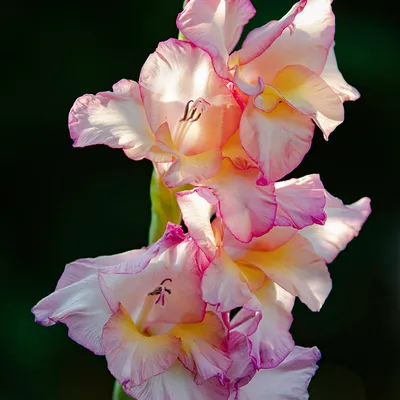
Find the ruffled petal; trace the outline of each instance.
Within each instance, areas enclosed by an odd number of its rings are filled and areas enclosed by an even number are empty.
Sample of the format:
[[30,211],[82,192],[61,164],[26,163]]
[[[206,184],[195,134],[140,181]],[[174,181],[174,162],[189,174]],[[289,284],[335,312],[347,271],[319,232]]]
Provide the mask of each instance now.
[[278,206],[277,211],[277,215],[275,225],[280,226],[291,226],[297,229],[301,229],[307,226],[315,224],[323,225],[326,220],[326,215],[324,209],[326,201],[324,188],[318,174],[313,174],[297,179],[293,178],[287,181],[279,182],[275,183],[275,193]]
[[177,325],[169,332],[179,338],[182,342],[181,353],[179,358],[185,367],[195,374],[195,383],[202,384],[207,380],[213,377],[217,378],[222,382],[225,378],[226,374],[232,362],[228,356],[226,337],[226,328],[220,320],[218,316],[212,312],[207,312],[204,319],[201,323]]
[[207,302],[216,306],[218,311],[225,312],[241,306],[247,302],[252,296],[246,276],[243,270],[221,249],[218,254],[205,272],[203,277],[202,284],[203,299]]
[[[274,368],[284,360],[294,347],[294,343],[289,331],[293,319],[291,313],[296,298],[268,279],[264,286],[255,293],[251,301],[246,304],[233,319],[232,323],[234,331],[237,331],[248,336],[251,343],[251,355],[256,364],[256,368]],[[257,329],[254,329],[254,318],[259,319]]]
[[331,0],[310,0],[298,2],[286,16],[279,22],[271,22],[254,33],[249,33],[250,39],[245,41],[244,48],[256,47],[255,55],[261,51],[253,44],[258,41],[260,49],[266,49],[257,57],[241,67],[241,71],[245,79],[250,83],[255,82],[260,75],[266,84],[270,84],[281,69],[291,65],[298,65],[306,67],[318,75],[322,73],[326,62],[329,50],[333,42],[335,27],[334,15],[331,8]]
[[227,65],[229,53],[234,49],[239,39],[245,24],[254,16],[256,11],[249,0],[235,0],[231,1],[223,0],[192,0],[187,3],[184,10],[179,15],[177,19],[177,27],[183,34],[187,38],[196,45],[209,53],[213,61],[214,66],[218,74],[224,78],[228,79],[229,75]]
[[271,21],[261,27],[253,29],[246,37],[240,50],[232,54],[230,59],[231,64],[235,58],[238,64],[246,64],[263,53],[282,33],[286,28],[291,27],[296,16],[298,14],[303,10],[308,0],[301,0],[293,6],[291,10],[283,17],[278,21]]
[[304,115],[312,117],[315,122],[323,132],[325,139],[328,139],[329,135],[344,119],[344,110],[342,101],[336,93],[330,88],[326,82],[308,68],[296,65],[291,65],[281,70],[276,76],[273,81],[273,85],[290,104]]
[[215,256],[217,245],[216,241],[210,220],[212,213],[213,207],[206,199],[201,196],[201,188],[198,188],[191,191],[184,191],[176,194],[177,201],[182,213],[182,218],[187,228],[190,235],[195,241],[199,247],[205,254],[208,259],[212,260]]
[[255,365],[250,355],[250,343],[246,336],[237,331],[231,331],[229,335],[228,345],[229,353],[232,363],[228,371],[227,377],[229,380],[232,388],[231,393],[233,395],[238,388],[247,384],[252,379],[256,372]]
[[256,251],[272,251],[282,246],[294,236],[298,232],[295,228],[281,226],[277,227],[275,226],[266,234],[260,237],[254,239],[248,243],[244,243],[235,239],[233,235],[226,231],[224,235],[224,247],[228,255],[234,260],[240,260],[242,256],[251,250]]
[[314,126],[310,118],[301,114],[282,101],[272,112],[266,113],[259,110],[249,103],[244,112],[241,120],[240,129],[240,136],[243,147],[252,159],[258,163],[261,170],[267,183],[276,181],[290,172],[299,165],[306,153],[309,151],[314,131]]
[[221,169],[216,177],[202,183],[202,185],[211,188],[218,199],[217,213],[223,220],[227,228],[239,241],[248,242],[254,237],[262,236],[271,229],[275,220],[277,207],[275,197],[273,185],[261,186],[256,184],[259,171],[257,168],[251,168],[244,170],[235,167],[229,159],[224,159],[222,165]]
[[325,263],[315,252],[310,243],[298,233],[287,242],[282,246],[270,252],[260,251],[249,251],[241,258],[245,261],[260,268],[269,278],[294,296],[298,296],[302,302],[306,304],[312,311],[318,311],[322,306],[331,289],[331,279]]
[[326,64],[322,73],[321,78],[337,93],[340,98],[342,102],[347,101],[355,101],[360,97],[360,93],[353,87],[346,82],[343,77],[338,68],[334,50],[334,44],[332,44],[331,48],[330,48]]
[[259,370],[249,384],[239,389],[237,400],[263,400],[268,399],[291,400],[306,400],[309,398],[307,390],[310,381],[318,368],[316,364],[321,357],[319,350],[315,347],[311,348],[306,348],[295,346],[293,350],[281,364],[274,368]]
[[102,341],[109,369],[112,374],[121,384],[127,392],[134,386],[140,385],[150,378],[160,374],[168,370],[176,361],[180,351],[181,341],[172,335],[168,334],[153,336],[146,336],[139,332],[126,310],[121,306],[117,312],[112,315],[105,326],[103,332]]
[[312,225],[298,232],[303,236],[311,243],[316,253],[328,263],[332,262],[336,257],[346,246],[353,238],[357,236],[362,226],[371,212],[370,199],[365,197],[350,205],[344,205],[342,201],[326,192],[327,201],[325,210],[327,214],[327,222],[322,226]]
[[180,41],[171,39],[159,44],[155,53],[151,54],[142,68],[139,81],[145,109],[150,126],[154,132],[166,121],[171,131],[172,139],[179,152],[188,156],[207,152],[213,150],[220,150],[230,137],[238,128],[241,111],[234,97],[224,82],[215,72],[208,54],[188,41]]
[[146,157],[148,152],[156,143],[147,121],[137,82],[123,79],[113,86],[113,92],[102,92],[95,95],[87,94],[76,100],[69,114],[69,124],[70,134],[75,147],[83,147],[98,144],[104,144],[116,148],[121,148],[129,150],[129,157],[136,160]]
[[57,290],[39,302],[32,310],[35,316],[35,321],[45,326],[51,326],[58,322],[64,323],[68,326],[70,338],[92,351],[96,354],[101,355],[105,354],[101,343],[101,335],[104,326],[111,315],[111,310],[101,290],[98,277],[98,269],[88,267],[83,264],[83,260],[79,260],[67,266],[61,278]]
[[187,156],[180,154],[177,160],[170,165],[166,172],[162,177],[167,187],[172,188],[178,187],[187,184],[195,184],[213,177],[218,173],[222,163],[222,156],[220,150],[213,150],[191,156]]
[[214,378],[199,385],[194,382],[192,374],[188,370],[184,368],[180,362],[176,362],[168,371],[152,378],[148,380],[142,385],[135,387],[128,391],[129,396],[142,400],[203,400],[205,399],[226,400],[229,394],[229,389],[228,385],[223,386]]
[[112,256],[101,257],[92,259],[94,264],[100,263],[102,269],[102,273],[107,274],[136,274],[144,270],[151,261],[159,255],[168,250],[176,246],[185,240],[185,235],[182,229],[182,227],[171,223],[168,223],[162,237],[155,243],[145,249],[138,251],[124,253],[118,257]]

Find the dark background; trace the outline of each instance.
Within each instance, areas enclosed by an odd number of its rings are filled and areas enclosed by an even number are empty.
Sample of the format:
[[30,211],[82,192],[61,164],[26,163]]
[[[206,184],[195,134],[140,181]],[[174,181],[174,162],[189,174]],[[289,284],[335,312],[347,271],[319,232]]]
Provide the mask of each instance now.
[[[6,67],[2,82],[2,167],[5,205],[2,210],[3,239],[0,243],[2,267],[2,345],[3,382],[0,388],[0,397],[5,400],[89,399],[110,400],[113,380],[106,367],[105,359],[94,355],[68,338],[65,326],[44,328],[34,323],[30,308],[53,290],[65,264],[77,258],[116,253],[145,245],[150,218],[148,189],[151,172],[150,161],[132,162],[120,151],[101,146],[73,150],[67,127],[68,112],[75,99],[82,94],[108,90],[121,78],[138,79],[141,66],[160,41],[176,36],[175,18],[181,7],[181,0],[126,1],[116,0],[108,4],[91,1],[10,3],[2,9],[2,65]],[[360,101],[346,104],[346,119],[326,143],[317,129],[312,149],[293,176],[318,172],[331,193],[350,203],[364,196],[371,196],[373,212],[360,234],[330,267],[333,280],[333,290],[321,312],[313,313],[300,303],[295,306],[292,332],[297,343],[304,346],[318,345],[323,355],[320,368],[310,387],[311,400],[327,400],[400,399],[400,323],[400,298],[398,177],[395,173],[399,146],[398,116],[399,112],[398,43],[398,14],[388,2],[337,0],[333,6],[337,17],[336,52],[342,73],[362,94]],[[272,19],[279,19],[292,5],[292,0],[253,0],[258,12],[245,32]]]

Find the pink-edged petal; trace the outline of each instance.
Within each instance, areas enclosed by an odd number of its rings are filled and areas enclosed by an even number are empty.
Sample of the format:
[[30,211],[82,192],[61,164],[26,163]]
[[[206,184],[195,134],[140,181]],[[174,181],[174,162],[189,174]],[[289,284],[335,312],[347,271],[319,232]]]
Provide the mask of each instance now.
[[353,87],[347,83],[340,72],[338,68],[334,50],[334,43],[330,48],[326,64],[322,73],[321,78],[337,93],[340,98],[342,102],[347,101],[355,101],[360,97],[360,93]]
[[216,305],[218,311],[225,312],[241,306],[247,302],[252,296],[247,278],[240,266],[233,262],[231,258],[221,249],[218,254],[204,273],[202,284],[203,299],[210,304]]
[[91,275],[95,275],[99,270],[103,271],[110,267],[117,266],[137,257],[139,257],[147,251],[143,247],[142,249],[132,250],[117,254],[116,255],[102,256],[94,258],[79,259],[67,265],[64,272],[59,280],[57,284],[56,291],[77,282]]
[[[295,298],[290,294],[270,280],[267,280],[264,286],[255,293],[254,296],[233,319],[234,330],[242,333],[248,336],[251,344],[251,354],[256,364],[257,368],[274,368],[284,360],[294,347],[294,343],[289,331],[293,319],[291,313],[294,303]],[[254,329],[254,322],[252,319],[257,318],[258,314],[262,316],[258,324],[257,329]]]
[[261,32],[250,33],[251,39],[245,41],[244,47],[254,47],[260,52],[254,44],[258,41],[261,48],[266,49],[256,58],[242,66],[241,70],[245,79],[252,84],[260,75],[269,85],[280,70],[290,65],[300,65],[308,68],[318,75],[324,70],[329,50],[333,42],[335,27],[334,15],[331,8],[331,0],[308,0],[297,3],[292,9],[281,21],[269,23],[264,28],[260,28]]
[[[195,183],[212,177],[217,174],[220,168],[222,160],[221,150],[218,149],[188,156],[185,155],[180,152],[173,141],[167,122],[164,122],[159,128],[155,135],[160,151],[155,154],[156,159],[160,152],[173,156],[174,160],[171,164],[164,164],[163,168],[159,168],[160,174],[167,187],[172,188],[178,187],[187,184]],[[161,162],[163,162],[162,158],[158,158]]]
[[224,248],[226,252],[232,260],[239,261],[243,258],[248,251],[264,251],[268,252],[276,249],[282,246],[292,238],[298,231],[292,227],[274,226],[268,233],[257,238],[253,238],[251,242],[247,243],[239,242],[227,229],[224,233]]
[[291,27],[296,16],[299,13],[303,10],[308,0],[301,0],[293,6],[291,10],[283,17],[278,21],[271,21],[259,28],[252,30],[247,36],[240,50],[231,55],[231,63],[235,57],[237,59],[239,64],[246,64],[263,53],[282,33],[285,29]]
[[244,170],[237,168],[229,159],[225,158],[218,175],[211,179],[202,183],[202,185],[211,188],[218,199],[217,213],[223,220],[227,228],[239,241],[248,242],[254,237],[262,236],[271,229],[275,220],[277,207],[275,197],[273,185],[261,186],[256,184],[259,171],[257,168],[251,168]]
[[187,228],[190,235],[195,241],[201,250],[205,253],[206,257],[211,261],[214,257],[217,249],[217,245],[210,220],[213,210],[213,206],[205,199],[201,195],[201,188],[190,191],[184,191],[176,194],[177,201],[182,213],[182,218]]
[[[215,73],[211,60],[208,54],[188,41],[180,41],[171,39],[159,44],[155,53],[151,54],[143,66],[140,76],[140,88],[146,112],[151,128],[155,132],[162,123],[167,122],[171,130],[172,139],[177,149],[183,154],[188,156],[207,152],[213,150],[220,150],[234,132],[238,129],[240,114],[240,108],[231,92],[226,86],[225,82]],[[189,117],[194,107],[199,107],[195,115],[195,121],[191,121]],[[201,111],[201,116],[197,118]]]
[[362,226],[371,212],[370,199],[365,197],[350,205],[344,205],[342,201],[326,192],[327,201],[325,210],[327,214],[327,222],[322,226],[313,225],[305,228],[298,233],[305,237],[308,241],[309,240],[317,254],[327,262],[332,262],[336,257],[346,246],[353,238],[357,236]]
[[178,159],[170,166],[162,177],[167,187],[172,188],[181,186],[187,184],[196,184],[204,180],[211,178],[217,174],[221,166],[222,161],[221,150],[212,150],[207,152],[190,156],[180,155]]
[[214,66],[218,74],[222,77],[228,79],[229,75],[227,64],[229,54],[235,47],[239,39],[245,24],[254,16],[256,11],[249,0],[192,0],[187,3],[184,10],[179,15],[177,19],[177,27],[183,34],[187,38],[196,45],[209,53],[213,61]]
[[228,371],[227,377],[230,381],[231,389],[232,395],[238,388],[247,384],[252,379],[256,372],[255,365],[250,355],[251,347],[250,343],[246,335],[244,335],[237,331],[232,331],[229,336],[228,345],[229,353],[232,363]]
[[277,215],[275,225],[280,226],[291,226],[297,229],[301,229],[307,226],[314,224],[324,225],[326,219],[326,215],[324,209],[326,201],[324,188],[318,174],[313,174],[297,179],[294,178],[289,180],[275,183],[275,193],[278,206],[277,211]]
[[103,355],[104,353],[101,341],[101,336],[103,328],[111,314],[111,310],[100,288],[98,276],[98,269],[81,267],[81,271],[77,272],[80,262],[74,262],[74,267],[70,268],[67,266],[61,279],[62,283],[56,291],[40,301],[32,310],[35,316],[35,321],[45,326],[51,326],[58,322],[65,323],[68,327],[68,332],[71,339],[99,355]]
[[226,400],[229,394],[229,389],[228,385],[222,385],[214,378],[199,385],[194,382],[192,374],[188,370],[184,368],[180,362],[177,362],[164,373],[149,379],[142,385],[133,388],[127,391],[130,396],[142,400],[202,400],[206,399],[221,400]]
[[101,262],[102,273],[107,274],[137,274],[147,267],[148,264],[156,257],[166,251],[176,246],[185,240],[185,235],[182,229],[182,227],[171,223],[168,223],[162,237],[156,242],[147,248],[140,251],[128,252],[119,257],[111,256],[106,260],[106,257],[101,257],[93,259],[93,263]]
[[117,312],[112,315],[105,326],[103,332],[102,341],[109,369],[112,374],[121,384],[125,390],[129,390],[134,386],[140,385],[150,378],[160,374],[168,370],[176,361],[180,351],[181,341],[172,335],[168,334],[153,336],[146,336],[139,332],[127,311],[121,306]]
[[299,234],[296,234],[287,242],[282,246],[270,252],[260,251],[249,251],[241,258],[245,261],[256,266],[264,272],[269,278],[291,294],[299,297],[301,301],[307,305],[312,311],[318,311],[322,306],[331,289],[332,284],[328,270],[325,263],[315,252],[309,241]]
[[113,86],[113,92],[102,92],[95,95],[86,94],[76,100],[69,114],[69,124],[70,134],[75,147],[83,147],[98,144],[104,144],[116,148],[129,149],[129,158],[140,160],[146,156],[151,147],[155,145],[154,136],[149,127],[144,110],[137,82],[123,79]]
[[311,348],[306,348],[295,346],[293,350],[280,365],[274,368],[262,370],[258,371],[249,384],[239,389],[237,400],[263,400],[267,399],[292,400],[306,400],[309,398],[307,390],[308,386],[318,367],[316,364],[321,357],[319,350],[315,347]]
[[181,353],[179,358],[185,367],[193,372],[195,376],[195,383],[202,384],[207,380],[213,377],[217,377],[219,381],[223,381],[232,362],[228,356],[228,351],[226,339],[226,329],[218,316],[211,312],[207,312],[204,319],[201,323],[176,325],[170,332],[182,341]]
[[314,130],[314,126],[310,118],[301,114],[282,101],[271,113],[265,113],[259,110],[249,103],[244,112],[241,120],[240,129],[240,136],[243,147],[252,159],[258,162],[267,183],[273,182],[283,177],[297,167],[310,148]]
[[300,112],[311,117],[323,132],[325,139],[328,139],[329,135],[344,119],[344,110],[342,101],[339,97],[328,85],[324,80],[309,69],[305,67],[297,65],[291,65],[281,70],[276,76],[273,81],[273,85],[290,104]]

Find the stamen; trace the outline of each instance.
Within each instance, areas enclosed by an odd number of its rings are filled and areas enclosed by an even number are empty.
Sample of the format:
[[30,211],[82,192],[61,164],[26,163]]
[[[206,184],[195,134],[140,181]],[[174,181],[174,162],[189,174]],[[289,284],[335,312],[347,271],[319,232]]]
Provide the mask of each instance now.
[[189,112],[189,108],[191,103],[193,103],[193,100],[191,100],[186,104],[183,117],[179,120],[179,122],[186,121],[188,112]]
[[212,105],[203,98],[199,97],[196,101],[190,100],[186,104],[183,115],[179,122],[176,126],[172,135],[174,143],[179,150],[181,150],[181,146],[188,131],[190,130],[191,124],[199,120],[202,114],[206,112],[209,108]]
[[197,121],[200,117],[202,113],[206,112],[209,109],[210,105],[206,100],[200,97],[195,101],[191,100],[186,104],[183,117],[178,121],[181,122],[193,122]]
[[[166,302],[165,301],[165,293],[171,294],[173,290],[166,288],[164,284],[168,281],[172,283],[172,281],[170,278],[166,278],[161,282],[159,286],[154,289],[153,291],[149,292],[143,305],[139,315],[136,321],[136,325],[140,332],[144,332],[146,325],[147,320],[153,306],[161,302],[161,306],[164,307]],[[151,297],[156,295],[158,296],[155,302],[154,302]]]

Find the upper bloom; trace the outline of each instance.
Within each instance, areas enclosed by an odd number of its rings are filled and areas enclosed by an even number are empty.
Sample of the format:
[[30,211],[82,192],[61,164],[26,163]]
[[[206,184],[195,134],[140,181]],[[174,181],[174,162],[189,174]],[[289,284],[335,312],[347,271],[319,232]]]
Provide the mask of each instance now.
[[326,138],[344,119],[343,100],[356,100],[359,96],[358,92],[345,82],[337,67],[333,48],[335,25],[330,0],[300,0],[280,21],[272,21],[248,34],[241,49],[232,53],[243,27],[256,12],[248,0],[190,0],[176,22],[181,32],[192,42],[209,53],[216,71],[222,77],[231,81],[241,92],[236,96],[242,99],[243,114],[240,124],[240,139],[245,150],[261,169],[265,180],[269,182],[278,180],[295,168],[309,150],[314,129],[313,121],[319,126]]
[[188,183],[200,187],[202,195],[214,205],[227,227],[237,239],[246,242],[266,233],[274,226],[292,226],[299,229],[314,223],[323,224],[326,217],[323,209],[325,202],[322,184],[316,175],[302,179],[273,184],[267,184],[258,167],[246,154],[240,142],[238,130],[241,110],[226,82],[216,74],[208,53],[188,42],[171,39],[160,44],[143,66],[138,84],[132,81],[123,80],[113,86],[113,92],[103,92],[96,95],[85,95],[76,101],[70,112],[70,130],[76,146],[104,143],[112,147],[121,147],[129,157],[137,160],[145,157],[153,161],[167,188],[175,188]]

